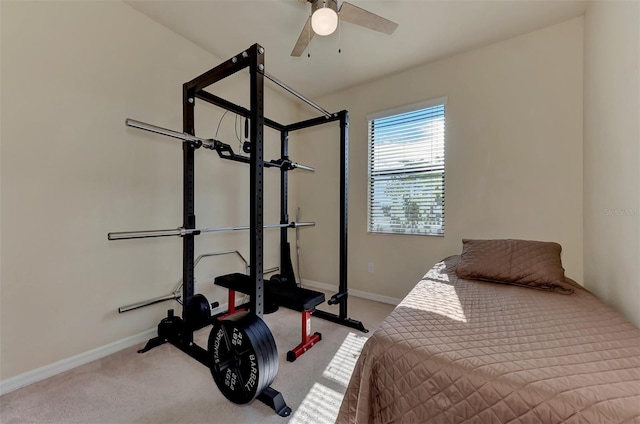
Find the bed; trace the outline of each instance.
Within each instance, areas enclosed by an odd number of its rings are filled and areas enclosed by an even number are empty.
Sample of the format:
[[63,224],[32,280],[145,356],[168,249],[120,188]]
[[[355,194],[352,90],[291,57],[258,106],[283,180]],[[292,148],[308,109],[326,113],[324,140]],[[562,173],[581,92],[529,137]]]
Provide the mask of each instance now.
[[640,330],[576,283],[562,276],[561,284],[530,285],[526,283],[499,280],[507,274],[516,274],[512,254],[500,271],[488,269],[497,263],[495,248],[479,262],[480,275],[461,273],[475,278],[460,278],[462,265],[470,265],[464,247],[462,255],[452,256],[435,265],[381,324],[364,346],[345,394],[336,424],[375,423],[640,423]]

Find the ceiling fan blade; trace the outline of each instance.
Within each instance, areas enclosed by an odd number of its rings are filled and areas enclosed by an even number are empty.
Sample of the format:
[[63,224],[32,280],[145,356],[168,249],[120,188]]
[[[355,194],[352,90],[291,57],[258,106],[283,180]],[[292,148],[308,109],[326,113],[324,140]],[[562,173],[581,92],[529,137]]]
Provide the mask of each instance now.
[[311,39],[315,34],[311,26],[311,17],[309,17],[306,22],[298,39],[291,53],[291,56],[299,57],[305,51],[309,44]]
[[391,35],[398,26],[398,24],[380,16],[365,10],[345,1],[344,1],[340,8],[339,15],[341,20],[367,28],[376,31],[382,32],[386,34]]

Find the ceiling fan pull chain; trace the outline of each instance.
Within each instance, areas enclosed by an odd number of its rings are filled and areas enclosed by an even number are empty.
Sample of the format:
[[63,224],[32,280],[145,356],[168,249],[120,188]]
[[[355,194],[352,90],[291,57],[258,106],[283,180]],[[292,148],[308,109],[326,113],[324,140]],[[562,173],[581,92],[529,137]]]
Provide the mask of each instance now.
[[338,15],[338,32],[339,46],[338,53],[341,53],[341,22],[340,15]]
[[312,27],[311,22],[312,14],[310,13],[308,21],[308,30],[307,35],[308,33],[308,48],[307,50],[308,54],[308,58],[310,58],[310,50],[311,46],[310,44]]

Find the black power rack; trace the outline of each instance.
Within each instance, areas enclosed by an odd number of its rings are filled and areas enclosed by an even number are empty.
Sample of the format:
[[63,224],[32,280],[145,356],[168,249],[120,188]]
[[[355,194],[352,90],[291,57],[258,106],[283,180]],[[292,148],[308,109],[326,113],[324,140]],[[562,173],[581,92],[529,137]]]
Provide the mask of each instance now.
[[[224,359],[211,352],[217,319],[195,314],[186,307],[199,297],[194,292],[194,278],[195,236],[214,229],[196,229],[195,204],[195,167],[194,152],[200,147],[216,150],[221,158],[246,163],[250,165],[250,222],[248,228],[250,235],[249,279],[251,283],[249,290],[249,312],[236,322],[239,327],[230,327],[223,331],[241,331],[247,340],[251,334],[261,334],[258,339],[259,349],[271,351],[272,337],[267,327],[258,326],[264,313],[265,301],[265,290],[263,274],[263,206],[264,202],[263,173],[265,167],[278,167],[281,171],[280,224],[268,227],[280,227],[280,269],[291,269],[287,229],[306,224],[289,223],[288,208],[288,171],[298,168],[309,170],[313,168],[292,162],[288,156],[290,132],[338,121],[340,128],[340,196],[339,271],[339,291],[329,299],[328,304],[340,306],[338,314],[315,310],[313,316],[366,332],[362,323],[348,317],[347,305],[348,163],[348,137],[349,115],[346,110],[331,114],[264,71],[264,48],[256,43],[244,51],[183,85],[183,134],[127,119],[127,125],[151,131],[183,140],[183,226],[177,229],[167,230],[109,233],[110,240],[150,237],[179,236],[183,238],[183,251],[182,300],[184,305],[181,318],[175,317],[172,308],[158,326],[158,336],[150,340],[141,353],[168,342],[211,369],[217,384],[225,371],[241,360],[241,352]],[[250,147],[246,151],[250,156],[237,155],[228,145],[216,140],[195,137],[195,123],[194,110],[197,99],[221,107],[249,120]],[[321,112],[323,116],[287,125],[283,125],[264,117],[264,81],[265,77]],[[250,109],[245,108],[212,94],[204,89],[246,68],[249,72],[250,86]],[[277,370],[277,353],[274,364],[267,363],[270,374],[265,382],[258,382],[254,393],[238,396],[222,392],[235,403],[245,403],[256,397],[272,407],[279,415],[287,416],[291,413],[280,393],[270,387]],[[281,158],[265,163],[263,152],[265,126],[280,132]],[[214,324],[208,350],[194,343],[194,331],[210,323]],[[129,310],[177,297],[165,296],[124,309]],[[209,312],[209,304],[196,306]],[[220,344],[223,339],[220,331],[215,342]],[[269,354],[265,356],[268,363],[274,360]],[[264,354],[253,346],[253,353]]]

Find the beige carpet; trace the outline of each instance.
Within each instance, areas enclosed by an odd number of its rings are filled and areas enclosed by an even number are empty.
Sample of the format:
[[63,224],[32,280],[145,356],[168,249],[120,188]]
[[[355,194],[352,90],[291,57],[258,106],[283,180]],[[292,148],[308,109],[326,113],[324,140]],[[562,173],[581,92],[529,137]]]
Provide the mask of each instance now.
[[[144,354],[135,353],[141,346],[131,348],[0,397],[0,420],[3,424],[28,423],[254,423],[328,424],[334,422],[347,383],[358,355],[368,334],[312,317],[312,330],[322,332],[323,340],[292,363],[286,362],[286,352],[301,342],[300,313],[280,308],[278,312],[264,316],[277,342],[279,358],[279,371],[272,387],[281,392],[294,413],[288,418],[280,417],[258,400],[242,407],[232,403],[221,395],[208,369],[171,345],[165,344]],[[352,297],[349,301],[349,316],[362,322],[372,332],[391,311],[393,306]],[[196,332],[196,342],[206,348],[209,328]],[[337,307],[329,307],[325,305],[322,309],[337,312]]]

